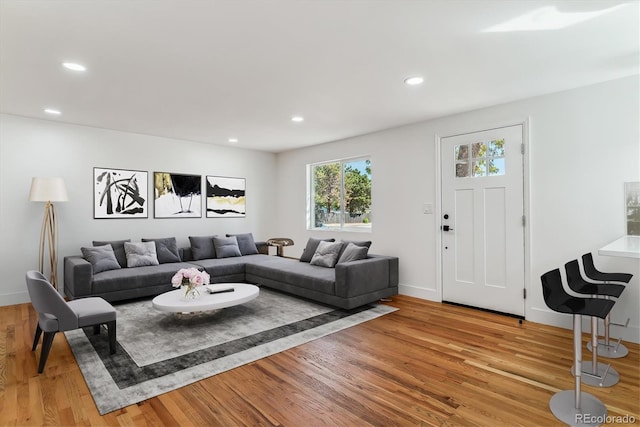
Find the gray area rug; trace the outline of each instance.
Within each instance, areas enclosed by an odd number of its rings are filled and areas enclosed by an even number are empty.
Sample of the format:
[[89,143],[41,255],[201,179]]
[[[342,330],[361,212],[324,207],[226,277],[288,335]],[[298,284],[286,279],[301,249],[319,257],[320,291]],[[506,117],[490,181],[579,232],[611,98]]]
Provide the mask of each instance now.
[[259,297],[247,303],[234,307],[190,314],[174,314],[157,311],[152,307],[150,299],[113,305],[117,311],[117,353],[110,356],[106,331],[94,337],[91,328],[65,332],[66,336],[100,413],[104,414],[161,394],[341,330],[397,310],[387,305],[370,305],[351,310],[336,309],[266,289],[261,288]]

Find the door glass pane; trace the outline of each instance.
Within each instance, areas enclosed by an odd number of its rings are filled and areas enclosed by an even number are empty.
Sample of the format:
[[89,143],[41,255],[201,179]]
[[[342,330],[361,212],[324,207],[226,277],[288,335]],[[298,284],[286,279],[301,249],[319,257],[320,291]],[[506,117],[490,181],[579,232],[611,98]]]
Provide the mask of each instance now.
[[482,160],[474,161],[473,164],[473,177],[478,177],[487,175],[486,174],[486,160]]
[[489,160],[489,162],[488,175],[492,176],[503,175],[505,174],[505,159],[503,158],[495,158],[497,159],[493,159]]
[[478,143],[473,143],[472,146],[472,157],[474,158],[478,158],[486,156],[486,152],[487,148],[485,143],[480,142]]
[[467,160],[468,158],[468,150],[469,146],[467,145],[456,145],[455,148],[455,159],[458,160]]
[[456,170],[456,177],[459,178],[469,177],[470,176],[469,169],[469,163],[467,162],[459,162],[455,164]]
[[494,140],[489,143],[488,156],[493,157],[504,157],[505,155],[504,145],[505,143],[504,139],[500,139],[502,140]]

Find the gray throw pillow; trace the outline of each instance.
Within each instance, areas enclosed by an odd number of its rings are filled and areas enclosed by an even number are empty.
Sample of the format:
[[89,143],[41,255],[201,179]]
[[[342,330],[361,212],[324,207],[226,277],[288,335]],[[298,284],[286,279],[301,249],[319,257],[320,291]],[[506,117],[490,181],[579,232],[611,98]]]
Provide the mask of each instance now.
[[97,246],[110,245],[113,249],[116,258],[121,268],[127,267],[127,263],[126,254],[124,248],[124,243],[132,241],[129,239],[123,239],[125,240],[103,241],[92,241],[93,246]]
[[319,244],[321,241],[330,242],[335,242],[335,239],[331,238],[332,239],[323,239],[309,238],[307,242],[306,246],[300,258],[300,262],[305,262],[309,263],[313,257]]
[[157,259],[160,264],[167,263],[181,262],[176,240],[174,236],[170,238],[148,239],[140,239],[144,242],[155,242],[156,248]]
[[342,240],[343,246],[339,255],[339,259],[342,255],[342,254],[348,245],[348,243],[351,243],[359,247],[365,247],[369,249],[372,243],[371,241],[360,241],[346,240]]
[[315,265],[325,267],[333,268],[338,260],[339,254],[342,247],[342,242],[331,242],[321,241],[318,245],[315,253],[310,262],[311,265]]
[[240,251],[243,256],[246,255],[258,254],[259,253],[253,237],[252,233],[248,233],[244,234],[227,234],[226,237],[236,236],[237,240]]
[[101,245],[103,246],[91,247],[82,247],[81,250],[84,258],[92,264],[93,272],[95,274],[105,271],[117,269],[121,268],[115,256],[114,250],[111,245]]
[[159,265],[156,253],[156,247],[155,242],[145,242],[135,243],[125,242],[124,245],[125,251],[127,258],[127,267],[137,267],[144,266]]
[[239,248],[237,239],[234,235],[230,237],[214,237],[213,240],[217,257],[218,258],[238,257],[242,256]]
[[213,241],[214,236],[189,236],[190,243],[193,260],[211,259],[216,257],[215,247]]
[[351,242],[347,243],[349,244],[343,245],[345,247],[340,256],[337,263],[338,264],[351,261],[359,260],[367,258],[369,248],[365,246],[358,246]]

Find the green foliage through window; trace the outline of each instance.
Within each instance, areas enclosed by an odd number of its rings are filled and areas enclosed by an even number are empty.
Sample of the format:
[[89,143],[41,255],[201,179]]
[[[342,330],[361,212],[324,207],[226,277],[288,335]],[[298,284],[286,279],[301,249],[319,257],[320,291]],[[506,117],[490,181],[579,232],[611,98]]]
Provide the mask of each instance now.
[[369,159],[363,158],[311,165],[311,193],[312,209],[311,228],[339,229],[352,227],[371,228],[371,163]]

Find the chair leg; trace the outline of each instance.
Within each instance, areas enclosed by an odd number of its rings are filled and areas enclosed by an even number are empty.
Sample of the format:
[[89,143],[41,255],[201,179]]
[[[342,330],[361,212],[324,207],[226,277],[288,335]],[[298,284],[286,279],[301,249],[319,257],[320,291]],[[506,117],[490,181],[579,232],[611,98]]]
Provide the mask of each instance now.
[[42,333],[42,329],[40,327],[38,322],[37,327],[35,333],[32,349],[32,351],[35,351],[36,348]]
[[44,337],[42,346],[38,371],[39,374],[42,373],[48,357],[56,332],[44,332]]
[[115,354],[116,352],[116,320],[109,322],[106,323],[108,331],[109,344],[110,354]]

